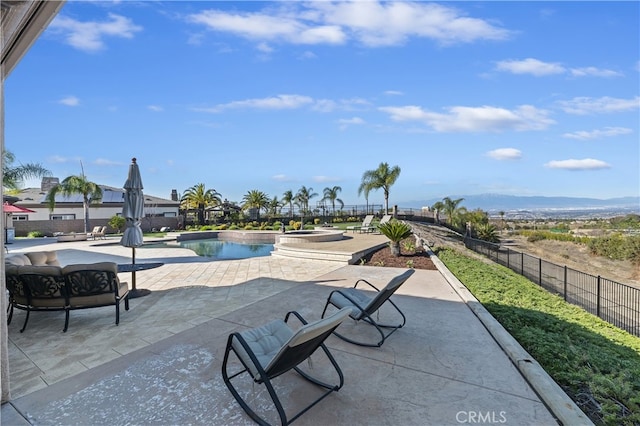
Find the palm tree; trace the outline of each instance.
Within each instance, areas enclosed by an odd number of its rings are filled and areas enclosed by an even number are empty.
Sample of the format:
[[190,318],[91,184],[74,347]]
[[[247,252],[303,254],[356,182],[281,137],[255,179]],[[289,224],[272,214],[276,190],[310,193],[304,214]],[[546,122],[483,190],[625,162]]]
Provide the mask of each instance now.
[[453,224],[453,220],[457,210],[458,210],[458,206],[465,198],[461,198],[453,200],[449,197],[445,197],[443,200],[443,211],[451,225]]
[[337,201],[340,205],[340,208],[344,207],[344,202],[338,197],[338,193],[343,189],[339,186],[333,186],[332,188],[326,187],[323,191],[323,197],[322,201],[328,200],[331,201],[333,214],[335,217],[335,205]]
[[289,213],[291,218],[293,218],[293,204],[295,200],[294,201],[295,198],[293,192],[290,190],[288,190],[283,193],[282,203],[283,205],[288,204],[289,206]]
[[395,183],[400,174],[401,170],[398,166],[389,167],[389,163],[380,163],[377,169],[365,171],[362,177],[362,181],[358,191],[358,196],[362,193],[368,194],[372,190],[383,189],[385,202],[385,214],[388,214],[389,209],[388,206],[389,191],[391,186]]
[[440,213],[443,212],[444,208],[444,203],[441,201],[437,201],[437,202],[433,204],[432,209],[434,212],[434,221],[437,225],[440,222],[439,217]]
[[38,163],[33,163],[21,164],[13,168],[12,165],[15,161],[15,155],[9,151],[3,151],[2,175],[2,185],[9,190],[17,190],[23,181],[30,178],[39,178],[51,175],[51,172]]
[[309,187],[309,188],[303,185],[298,191],[295,196],[293,200],[297,201],[303,210],[303,214],[309,210],[309,203],[310,199],[318,195],[318,194],[313,192],[313,188]]
[[270,201],[268,195],[262,191],[256,190],[249,190],[243,197],[243,209],[249,209],[253,208],[257,209],[257,221],[261,220],[260,219],[260,209],[267,209],[269,205]]
[[219,205],[221,202],[221,195],[214,189],[207,189],[203,183],[199,183],[185,190],[181,199],[182,208],[188,210],[193,208],[197,209],[198,219],[198,224],[204,224],[204,213],[206,207]]
[[279,215],[279,211],[282,206],[282,203],[278,200],[277,196],[275,196],[269,201],[268,206],[269,214],[273,216]]
[[52,212],[55,208],[56,200],[56,195],[60,194],[65,197],[69,197],[75,194],[80,194],[83,198],[84,222],[84,232],[88,233],[90,228],[89,225],[89,207],[91,203],[99,202],[102,198],[102,190],[98,184],[88,181],[84,173],[80,175],[73,175],[66,178],[60,183],[51,188],[45,197],[45,201]]
[[308,188],[303,185],[298,191],[294,197],[294,201],[297,202],[300,207],[301,213],[301,230],[304,226],[304,218],[305,214],[309,209],[309,200],[319,194],[313,192],[313,188]]

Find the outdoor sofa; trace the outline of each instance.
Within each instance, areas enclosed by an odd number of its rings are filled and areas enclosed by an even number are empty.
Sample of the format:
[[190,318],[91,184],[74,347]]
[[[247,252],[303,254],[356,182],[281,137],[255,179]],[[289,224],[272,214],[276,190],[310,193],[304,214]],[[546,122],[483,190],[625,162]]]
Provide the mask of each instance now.
[[34,252],[22,254],[10,254],[5,259],[5,268],[6,284],[9,294],[8,323],[12,322],[13,308],[21,309],[27,312],[21,332],[26,329],[31,311],[65,311],[64,333],[68,330],[70,310],[115,305],[115,324],[119,324],[120,303],[124,302],[125,310],[129,310],[129,288],[127,282],[120,282],[117,275],[117,264],[112,262],[104,262],[89,264],[74,264],[61,267],[54,252]]

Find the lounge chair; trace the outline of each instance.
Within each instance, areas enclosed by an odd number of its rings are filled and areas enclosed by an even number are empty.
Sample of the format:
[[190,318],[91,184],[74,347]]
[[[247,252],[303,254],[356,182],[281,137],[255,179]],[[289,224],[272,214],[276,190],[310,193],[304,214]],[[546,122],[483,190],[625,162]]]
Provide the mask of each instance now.
[[[351,310],[350,317],[356,321],[363,321],[375,327],[380,335],[381,339],[375,343],[359,341],[340,334],[334,331],[336,336],[348,342],[362,346],[376,347],[380,347],[389,336],[397,330],[406,324],[406,317],[402,312],[390,298],[390,296],[416,271],[413,269],[409,269],[404,272],[392,278],[386,286],[380,290],[372,284],[363,279],[358,280],[355,284],[353,288],[349,288],[331,291],[323,310],[322,317],[326,314],[328,306],[332,305],[339,309],[350,308]],[[377,312],[386,302],[390,303],[401,316],[401,322],[396,325],[378,323],[373,317]],[[374,296],[370,296],[363,291],[356,288],[361,281],[377,292]],[[382,329],[389,329],[392,330],[386,333]]]
[[102,239],[106,239],[105,236],[107,228],[107,226],[97,226],[95,227],[94,227],[92,232],[89,234],[89,238],[92,238],[94,241],[98,238]]
[[[266,420],[258,415],[246,402],[230,381],[243,373],[248,372],[255,383],[264,384],[274,404],[283,425],[289,424],[331,393],[340,389],[344,383],[343,373],[330,352],[323,342],[349,315],[350,309],[343,309],[330,316],[312,323],[307,323],[301,315],[294,311],[287,313],[284,320],[274,320],[260,327],[230,334],[228,339],[222,366],[223,380],[236,400],[247,414],[256,422],[263,425],[268,424]],[[303,378],[327,390],[322,395],[292,417],[288,418],[272,384],[273,379],[292,369],[299,373]],[[303,371],[297,366],[309,358],[318,348],[322,349],[338,374],[338,384],[333,385],[325,383]],[[229,376],[228,369],[228,362],[232,351],[244,367],[239,371]],[[292,314],[304,325],[296,331],[290,328],[286,323]]]
[[363,227],[364,228],[369,228],[373,220],[374,216],[372,215],[366,215],[361,225],[347,226],[346,230],[350,230],[353,232],[357,232],[355,231],[362,232]]
[[372,232],[374,231],[379,233],[379,226],[384,224],[388,222],[392,219],[392,215],[383,215],[383,216],[380,221],[376,224],[368,227],[367,231],[365,232]]

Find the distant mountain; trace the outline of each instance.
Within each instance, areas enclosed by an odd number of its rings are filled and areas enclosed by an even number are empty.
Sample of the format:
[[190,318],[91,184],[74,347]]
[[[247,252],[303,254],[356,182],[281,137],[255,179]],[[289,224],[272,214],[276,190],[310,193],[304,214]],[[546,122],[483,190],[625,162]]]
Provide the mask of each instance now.
[[[449,196],[452,199],[464,198],[459,206],[465,207],[469,210],[480,209],[487,211],[495,211],[555,209],[569,210],[574,209],[607,209],[616,208],[630,209],[636,211],[640,211],[640,197],[624,197],[605,199],[566,197],[524,196],[519,196],[495,194],[481,194],[477,195],[471,195]],[[401,207],[419,208],[425,206],[431,206],[435,203],[442,200],[442,198],[429,200],[409,202]]]

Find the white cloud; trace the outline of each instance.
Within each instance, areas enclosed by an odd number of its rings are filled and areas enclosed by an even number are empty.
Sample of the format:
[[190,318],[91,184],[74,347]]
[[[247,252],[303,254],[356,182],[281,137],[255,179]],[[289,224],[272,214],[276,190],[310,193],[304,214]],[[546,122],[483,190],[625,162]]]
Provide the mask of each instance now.
[[259,43],[256,47],[260,52],[265,53],[272,53],[274,50],[268,43],[262,42],[263,43]]
[[299,56],[299,59],[316,59],[317,57],[317,55],[311,51],[308,51],[308,50],[304,52]]
[[99,158],[94,161],[94,164],[101,166],[107,166],[122,165],[125,163],[119,162],[118,162],[102,158]]
[[306,2],[281,4],[277,7],[265,8],[262,12],[248,13],[233,13],[212,9],[188,16],[187,21],[194,23],[204,25],[210,30],[228,33],[254,41],[269,41],[296,44],[324,44],[341,45],[352,39],[370,47],[398,45],[403,43],[411,37],[429,38],[443,44],[466,43],[482,40],[504,40],[510,36],[510,32],[491,23],[490,21],[466,16],[456,8],[435,4],[412,2],[341,1],[337,2]]
[[536,76],[544,76],[549,75],[562,74],[566,72],[566,69],[561,65],[557,63],[551,63],[545,62],[532,58],[528,58],[523,60],[506,60],[497,62],[496,70],[510,72],[514,74],[530,74]]
[[583,115],[602,113],[611,113],[628,111],[640,108],[640,96],[636,96],[635,98],[628,99],[624,99],[608,97],[595,98],[585,97],[577,97],[567,101],[559,101],[558,104],[561,109],[570,114]]
[[601,77],[609,78],[614,77],[619,77],[624,75],[616,71],[605,69],[601,69],[594,67],[585,67],[583,68],[574,68],[570,71],[573,76],[580,77],[586,76]]
[[68,106],[77,106],[80,104],[80,100],[77,97],[73,96],[68,96],[66,97],[61,99],[57,102],[60,104]]
[[313,99],[307,96],[295,95],[277,95],[277,96],[265,98],[257,98],[231,102],[224,104],[220,104],[211,108],[196,108],[195,111],[218,113],[230,109],[265,109],[270,110],[295,109],[312,103]]
[[561,169],[573,171],[588,170],[593,170],[606,169],[612,167],[607,163],[601,160],[586,158],[588,159],[583,159],[553,160],[543,165],[548,168],[557,169]]
[[228,13],[211,9],[197,14],[193,14],[188,17],[188,21],[204,25],[211,30],[231,33],[244,38],[255,40],[283,41],[295,44],[340,44],[344,42],[345,37],[339,28],[322,26],[311,27],[297,18],[283,14],[272,16],[259,13]]
[[156,112],[160,112],[164,111],[164,108],[160,106],[156,105],[149,105],[147,108],[152,111]]
[[341,179],[337,177],[323,176],[313,176],[312,179],[315,182],[320,183],[337,182],[341,180]]
[[378,109],[388,113],[393,121],[421,121],[439,132],[489,132],[543,130],[555,122],[547,117],[548,112],[528,105],[522,105],[514,110],[510,110],[490,106],[474,107],[457,106],[448,108],[448,113],[444,114],[427,111],[417,106],[393,107],[383,107]]
[[400,91],[392,90],[388,90],[384,92],[385,95],[392,96],[399,96],[404,95],[404,93]]
[[566,133],[561,136],[572,139],[583,140],[597,139],[601,138],[610,137],[626,134],[632,133],[632,129],[619,127],[606,127],[603,129],[598,129],[590,131],[578,131],[570,133]]
[[65,163],[71,161],[75,161],[75,159],[69,159],[69,158],[57,155],[53,155],[55,156],[48,157],[47,161],[53,163]]
[[273,176],[272,175],[272,180],[279,182],[288,182],[293,181],[293,179],[286,175],[282,174],[278,174]]
[[66,43],[77,49],[84,51],[91,52],[97,51],[105,48],[104,38],[108,36],[132,39],[134,34],[142,30],[142,27],[134,24],[131,19],[118,15],[110,13],[107,21],[103,22],[89,21],[85,22],[81,22],[66,16],[60,15],[53,20],[48,28],[55,33],[59,33],[63,35]]
[[354,124],[358,125],[366,123],[364,122],[366,121],[359,117],[351,117],[353,118],[345,119],[341,119],[337,121],[341,124]]
[[513,148],[502,148],[490,151],[486,155],[494,159],[499,160],[516,160],[521,158],[522,154],[520,150]]
[[351,125],[361,125],[365,124],[365,120],[359,117],[351,117],[353,118],[343,119],[339,119],[338,122],[340,124],[339,129],[344,130],[350,126]]

